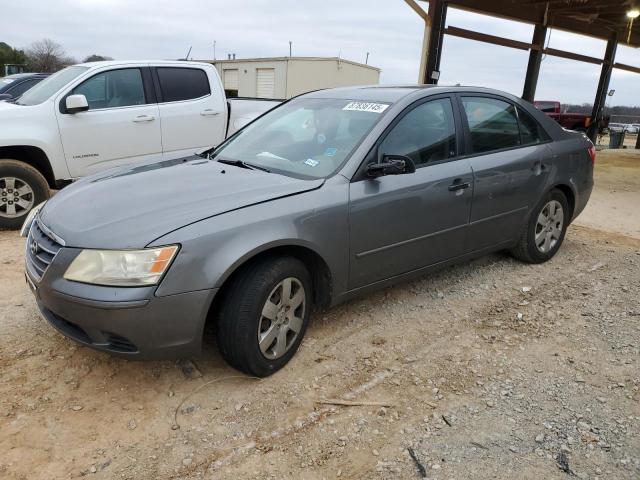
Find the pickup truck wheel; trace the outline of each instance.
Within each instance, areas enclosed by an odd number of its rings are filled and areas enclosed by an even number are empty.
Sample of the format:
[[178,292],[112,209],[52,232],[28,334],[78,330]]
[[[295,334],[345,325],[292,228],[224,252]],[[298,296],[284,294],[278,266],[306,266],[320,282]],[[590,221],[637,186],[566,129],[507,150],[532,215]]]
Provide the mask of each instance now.
[[526,227],[522,233],[517,245],[510,251],[515,258],[528,263],[542,263],[552,258],[558,251],[562,243],[570,220],[568,203],[564,194],[556,188],[547,193],[538,205],[533,209]]
[[0,230],[20,229],[27,215],[32,208],[47,199],[50,195],[48,183],[41,173],[31,166],[23,162],[11,159],[0,159]]
[[225,360],[236,369],[253,376],[264,377],[271,375],[288,363],[298,349],[307,327],[311,310],[312,284],[309,272],[301,261],[293,257],[283,256],[281,257],[268,257],[246,267],[236,275],[226,289],[227,295],[224,299],[217,325],[217,340],[220,351]]

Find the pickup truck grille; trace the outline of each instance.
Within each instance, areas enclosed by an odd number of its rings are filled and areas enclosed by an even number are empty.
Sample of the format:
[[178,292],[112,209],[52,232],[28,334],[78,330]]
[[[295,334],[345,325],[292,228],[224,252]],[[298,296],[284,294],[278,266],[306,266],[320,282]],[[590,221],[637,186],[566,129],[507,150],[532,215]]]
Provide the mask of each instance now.
[[33,277],[40,281],[46,270],[53,260],[55,256],[62,247],[62,245],[49,235],[41,228],[37,219],[34,220],[30,229],[26,244],[26,262],[27,268]]

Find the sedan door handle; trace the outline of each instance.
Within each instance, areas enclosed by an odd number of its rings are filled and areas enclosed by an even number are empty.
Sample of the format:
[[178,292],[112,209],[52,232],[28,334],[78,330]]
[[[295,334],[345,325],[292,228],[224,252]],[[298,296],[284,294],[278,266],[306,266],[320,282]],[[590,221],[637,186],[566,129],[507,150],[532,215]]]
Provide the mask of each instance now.
[[138,115],[140,116],[136,116],[133,120],[133,122],[138,123],[149,122],[155,120],[155,117],[150,115]]
[[206,109],[202,111],[201,110],[200,115],[205,116],[215,116],[219,114],[221,112],[215,111],[212,109]]
[[471,186],[470,182],[464,182],[463,183],[461,179],[455,179],[451,185],[449,185],[448,190],[451,191],[456,191],[466,189],[470,187]]

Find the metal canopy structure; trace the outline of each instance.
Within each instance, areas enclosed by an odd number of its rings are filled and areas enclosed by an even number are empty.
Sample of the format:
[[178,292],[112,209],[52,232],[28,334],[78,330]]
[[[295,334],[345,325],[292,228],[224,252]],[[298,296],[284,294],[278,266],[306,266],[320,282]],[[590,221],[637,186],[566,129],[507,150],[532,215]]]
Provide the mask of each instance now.
[[[421,0],[429,3],[427,12],[413,0],[404,1],[425,20],[425,29],[419,82],[437,85],[440,74],[440,61],[442,53],[443,38],[445,34],[530,52],[522,97],[530,102],[534,100],[541,62],[544,54],[602,66],[592,113],[593,122],[589,129],[589,135],[593,140],[597,132],[597,124],[601,118],[613,68],[640,73],[640,67],[615,62],[615,55],[618,44],[625,44],[636,48],[640,48],[640,18],[634,23],[627,13],[640,7],[640,0],[447,0]],[[445,27],[448,6],[500,18],[533,24],[535,28],[531,42],[523,42],[451,26]],[[607,41],[605,57],[601,58],[545,47],[548,28],[560,29],[568,32],[586,35]],[[640,149],[640,134],[638,144]]]

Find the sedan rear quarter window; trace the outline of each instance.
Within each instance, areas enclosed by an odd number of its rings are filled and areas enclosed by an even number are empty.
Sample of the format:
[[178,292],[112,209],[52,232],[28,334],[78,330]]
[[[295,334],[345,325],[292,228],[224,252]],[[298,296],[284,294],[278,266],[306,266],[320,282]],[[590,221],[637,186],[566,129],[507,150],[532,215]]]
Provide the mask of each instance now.
[[518,107],[518,114],[522,144],[523,145],[528,145],[540,143],[548,140],[549,138],[544,130],[537,121],[522,109]]
[[160,67],[156,69],[162,95],[162,102],[169,102],[189,100],[203,97],[210,94],[209,80],[205,71],[198,68]]

